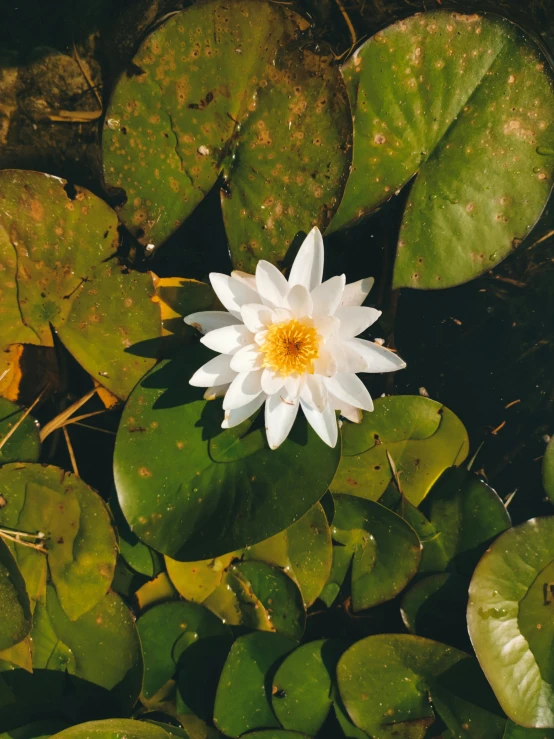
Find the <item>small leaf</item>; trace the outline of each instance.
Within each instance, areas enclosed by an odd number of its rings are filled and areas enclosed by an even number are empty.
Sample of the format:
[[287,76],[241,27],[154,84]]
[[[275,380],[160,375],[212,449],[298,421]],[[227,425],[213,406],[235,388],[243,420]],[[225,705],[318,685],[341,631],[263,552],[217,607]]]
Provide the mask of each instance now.
[[12,647],[22,641],[27,635],[31,629],[32,619],[29,598],[25,586],[25,582],[16,562],[7,545],[0,538],[0,650],[5,650]]
[[10,545],[25,580],[32,603],[44,595],[47,567],[63,608],[71,620],[77,619],[101,601],[109,588],[113,577],[116,558],[116,540],[107,507],[100,497],[78,477],[57,467],[35,464],[14,464],[0,466],[0,485],[5,503],[0,509],[0,525],[32,534],[43,532],[48,554],[14,544]]
[[419,396],[396,396],[376,399],[374,413],[364,413],[361,424],[345,423],[342,428],[343,454],[335,477],[330,487],[332,493],[346,493],[375,501],[379,499],[393,479],[393,475],[388,455],[393,459],[406,500],[417,506],[443,471],[448,467],[462,462],[467,455],[469,448],[467,433],[461,422],[450,410],[435,401]]
[[[211,356],[202,346],[191,347],[174,359],[159,365],[138,384],[127,403],[117,436],[114,463],[115,482],[122,511],[137,536],[150,546],[175,559],[200,560],[217,557],[268,538],[288,527],[308,511],[324,494],[335,472],[340,455],[340,448],[330,449],[301,418],[297,421],[288,439],[275,452],[268,448],[263,430],[252,425],[253,418],[233,429],[222,431],[220,427],[223,416],[220,401],[203,401],[202,390],[186,384],[195,369]],[[173,463],[167,465],[169,453]]]
[[384,635],[366,637],[350,647],[343,655],[337,667],[338,685],[343,702],[354,724],[376,739],[385,739],[400,736],[410,739],[423,739],[438,714],[453,736],[464,736],[471,725],[471,739],[502,739],[505,720],[474,658],[449,646],[411,635]]
[[12,462],[38,462],[40,454],[40,442],[39,429],[37,423],[33,417],[29,415],[22,419],[24,410],[10,401],[0,397],[0,464],[6,464]]
[[175,675],[178,661],[185,650],[200,640],[212,637],[225,637],[230,640],[230,633],[217,617],[200,605],[180,601],[159,604],[146,611],[136,622],[142,646],[145,667],[142,691],[146,699],[150,699],[169,680]]
[[335,688],[336,664],[348,644],[338,640],[324,639],[310,642],[301,646],[285,658],[275,675],[272,688],[272,703],[274,712],[283,727],[313,736],[321,729],[333,704]]
[[546,204],[551,189],[554,170],[553,84],[550,66],[533,41],[514,24],[493,15],[462,15],[447,10],[418,14],[389,26],[359,47],[342,68],[355,120],[353,167],[341,205],[330,229],[342,228],[383,203],[415,177],[401,227],[394,276],[394,287],[440,288],[460,284],[490,269],[512,251],[530,231]]
[[145,721],[138,721],[130,719],[107,719],[109,720],[92,721],[68,728],[55,735],[55,739],[120,739],[124,737],[128,739],[169,739],[169,733],[160,725]]
[[[525,727],[554,728],[554,668],[551,657],[554,643],[554,536],[554,517],[533,519],[505,532],[494,542],[483,556],[474,572],[469,592],[468,621],[469,633],[479,661],[502,707],[510,719]],[[525,676],[525,691],[522,690],[522,676]]]
[[216,695],[214,714],[214,724],[225,734],[234,738],[255,729],[268,728],[278,728],[279,724],[273,712],[266,686],[270,684],[280,660],[296,646],[295,642],[279,634],[260,632],[255,632],[238,638],[233,645],[222,673]]
[[332,57],[299,42],[299,35],[309,27],[305,20],[285,6],[258,0],[238,0],[229,6],[222,0],[211,0],[172,15],[147,38],[115,88],[106,116],[103,137],[104,176],[109,186],[124,189],[127,201],[118,210],[123,223],[145,244],[161,244],[186,219],[223,173],[225,180],[222,207],[235,268],[251,269],[259,258],[281,261],[298,230],[309,231],[313,224],[325,228],[337,207],[349,172],[352,125],[344,83]]

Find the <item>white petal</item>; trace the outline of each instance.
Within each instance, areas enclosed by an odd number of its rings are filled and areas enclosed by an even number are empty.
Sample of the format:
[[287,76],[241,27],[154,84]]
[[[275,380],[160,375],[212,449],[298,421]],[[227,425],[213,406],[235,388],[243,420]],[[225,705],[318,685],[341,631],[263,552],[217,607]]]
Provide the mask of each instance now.
[[332,353],[320,347],[319,352],[319,357],[314,362],[314,373],[326,377],[331,377],[335,375],[338,367],[337,360]]
[[362,356],[366,363],[367,369],[361,371],[372,373],[390,372],[405,368],[406,364],[400,357],[390,350],[372,342],[355,338],[343,343],[354,348]]
[[223,401],[223,407],[226,411],[238,408],[252,401],[262,392],[261,381],[262,370],[257,370],[252,372],[242,372],[237,375],[229,387]]
[[240,349],[254,342],[254,337],[247,327],[241,324],[238,324],[217,329],[206,334],[200,341],[203,344],[214,351],[224,354],[234,354]]
[[241,316],[244,323],[250,330],[255,333],[265,328],[268,324],[272,323],[272,310],[268,307],[259,303],[257,304],[246,304],[241,307]]
[[313,290],[311,294],[313,305],[313,315],[332,316],[341,303],[345,286],[345,274],[339,276],[335,276],[324,282]]
[[369,277],[346,285],[344,291],[342,298],[341,305],[345,307],[348,306],[361,306],[372,288],[375,281],[373,277]]
[[290,398],[294,400],[298,399],[300,395],[304,382],[305,377],[298,374],[293,374],[286,377],[284,382],[284,386],[287,393]]
[[292,320],[293,316],[292,312],[287,308],[277,308],[272,311],[272,316],[271,323],[276,324]]
[[253,290],[257,291],[256,282],[256,276],[239,270],[234,270],[231,272],[231,276],[236,279],[243,282]]
[[327,389],[322,377],[316,374],[310,374],[305,376],[305,382],[301,392],[301,398],[309,405],[313,407],[319,412],[323,412],[328,400],[328,394]]
[[275,372],[269,368],[265,368],[263,371],[261,381],[262,390],[268,395],[272,395],[279,392],[283,388],[284,382],[284,377],[278,373]]
[[256,270],[256,286],[262,303],[273,308],[284,306],[286,296],[289,290],[289,285],[286,279],[278,269],[274,265],[264,260],[258,262]]
[[260,369],[263,363],[263,356],[256,344],[251,344],[244,347],[231,357],[231,368],[237,372],[254,371],[252,370]]
[[209,273],[210,281],[217,296],[226,309],[235,316],[240,319],[240,310],[243,304],[250,303],[260,303],[261,301],[257,291],[248,286],[244,281],[219,273]]
[[224,395],[229,387],[229,382],[224,384],[215,386],[207,388],[203,396],[205,400],[213,400]]
[[312,316],[313,303],[309,292],[303,285],[295,285],[290,290],[286,298],[286,305],[290,310],[295,318],[300,318]]
[[267,330],[263,329],[265,330],[259,331],[257,332],[254,337],[255,343],[259,346],[261,346],[264,342],[267,335]]
[[318,228],[314,227],[307,236],[299,250],[291,269],[288,281],[289,286],[300,284],[307,288],[310,292],[320,285],[322,280],[324,256],[323,241],[321,234]]
[[326,340],[335,334],[340,328],[340,320],[333,316],[316,316],[313,320],[314,325],[319,335]]
[[346,339],[354,337],[363,332],[377,320],[382,312],[370,307],[362,307],[352,306],[350,307],[340,307],[335,313],[335,317],[341,321],[339,332],[342,337]]
[[327,445],[331,447],[335,447],[338,439],[338,430],[335,412],[330,403],[326,404],[323,412],[319,412],[314,408],[301,400],[301,407],[308,421],[314,430]]
[[364,353],[353,343],[359,340],[351,339],[345,341],[340,337],[333,337],[326,345],[326,349],[335,357],[337,364],[337,373],[353,373],[368,372],[368,363]]
[[355,374],[347,373],[340,373],[331,378],[326,378],[325,381],[328,391],[334,395],[341,402],[369,411],[373,411],[373,403],[370,395],[367,389],[363,383]]
[[237,375],[230,367],[230,355],[219,355],[206,363],[195,372],[189,381],[189,384],[199,387],[210,387],[232,382]]
[[268,444],[271,449],[276,449],[287,437],[294,423],[299,407],[299,402],[281,398],[283,397],[278,393],[269,397],[266,402],[265,409],[265,421]]
[[221,426],[223,428],[232,428],[240,424],[256,412],[261,405],[265,402],[266,398],[265,394],[261,393],[257,397],[242,407],[225,411],[225,416]]
[[335,410],[339,411],[341,416],[355,423],[361,423],[363,417],[362,410],[346,403],[340,401],[329,392],[329,400]]
[[223,311],[205,311],[190,314],[184,318],[185,323],[195,328],[204,334],[209,332],[227,326],[240,324],[240,319],[230,313]]

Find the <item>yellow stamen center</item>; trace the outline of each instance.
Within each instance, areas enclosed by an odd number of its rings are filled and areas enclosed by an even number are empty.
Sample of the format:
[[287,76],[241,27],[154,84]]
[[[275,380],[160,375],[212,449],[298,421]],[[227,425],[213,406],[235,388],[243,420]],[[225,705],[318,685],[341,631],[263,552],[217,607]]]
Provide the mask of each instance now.
[[319,335],[314,327],[293,319],[282,323],[274,324],[268,328],[261,350],[264,355],[264,366],[269,368],[283,376],[294,374],[313,373],[313,361],[319,357]]

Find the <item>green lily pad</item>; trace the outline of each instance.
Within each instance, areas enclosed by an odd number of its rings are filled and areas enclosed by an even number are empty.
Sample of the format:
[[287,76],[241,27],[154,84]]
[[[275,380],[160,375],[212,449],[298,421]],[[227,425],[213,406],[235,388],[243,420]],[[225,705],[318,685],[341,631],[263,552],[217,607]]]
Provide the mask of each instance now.
[[255,632],[238,638],[233,645],[222,673],[216,695],[214,714],[214,723],[221,732],[230,737],[238,737],[247,732],[263,728],[279,728],[279,723],[273,712],[267,688],[271,681],[280,661],[297,646],[295,642],[279,634],[260,632]]
[[183,597],[194,602],[202,603],[221,585],[227,568],[234,559],[243,559],[265,562],[284,569],[289,577],[295,581],[301,592],[305,607],[312,605],[322,589],[330,573],[332,557],[331,534],[323,508],[318,503],[296,522],[284,531],[260,543],[220,557],[196,562],[179,562],[166,556],[166,563],[169,574],[174,584]]
[[116,496],[114,494],[108,503],[113,516],[117,529],[120,555],[128,566],[136,572],[150,578],[154,578],[163,568],[163,561],[159,554],[138,539],[127,523],[122,513]]
[[375,501],[379,499],[393,479],[393,475],[387,453],[396,467],[405,497],[412,504],[419,505],[443,471],[448,467],[459,464],[466,458],[469,448],[467,433],[462,423],[449,409],[437,402],[421,396],[395,396],[376,399],[374,413],[364,413],[361,424],[345,423],[342,428],[343,454],[335,477],[330,487],[332,493],[346,493]]
[[338,685],[343,702],[354,724],[376,739],[384,739],[401,736],[407,739],[423,739],[438,714],[453,736],[460,737],[469,734],[476,739],[502,739],[505,720],[474,658],[452,647],[412,635],[383,635],[369,636],[351,646],[343,655],[338,664],[337,673]]
[[519,726],[508,720],[506,724],[506,728],[502,739],[554,739],[554,730],[544,729],[532,729]]
[[230,633],[223,623],[207,609],[197,604],[179,601],[159,604],[146,611],[136,622],[143,650],[144,664],[144,675],[142,693],[148,700],[169,680],[175,675],[178,662],[184,651],[201,640],[213,637],[226,637],[229,641]]
[[[4,398],[0,398],[0,465],[12,462],[38,462],[40,455],[40,442],[39,429],[37,423],[33,417],[29,415],[21,421],[24,410],[17,405]],[[17,428],[13,430],[16,424]],[[6,440],[8,433],[10,435]]]
[[461,467],[446,470],[431,490],[424,503],[424,509],[436,533],[435,543],[444,553],[445,569],[454,570],[464,575],[470,576],[483,553],[494,538],[511,526],[510,517],[503,502],[494,490],[466,469]]
[[263,430],[252,425],[253,418],[233,429],[222,431],[220,426],[223,415],[219,401],[203,401],[202,390],[187,385],[187,378],[212,354],[199,345],[189,348],[173,360],[160,364],[137,385],[125,407],[116,441],[114,474],[121,509],[137,536],[150,546],[176,559],[199,560],[216,557],[264,540],[288,527],[308,511],[324,494],[335,472],[340,455],[340,448],[330,449],[301,419],[281,447],[274,452],[268,448]]
[[145,721],[140,721],[129,719],[108,719],[88,722],[71,727],[55,735],[55,739],[120,739],[124,738],[129,739],[167,739],[171,735],[160,725]]
[[410,633],[429,638],[449,644],[465,651],[471,650],[467,633],[466,615],[468,582],[454,573],[437,573],[425,577],[414,584],[403,597],[401,605],[401,614],[405,625]]
[[32,534],[43,532],[47,554],[15,544],[10,545],[25,580],[32,604],[44,594],[47,567],[65,613],[73,622],[102,600],[112,581],[116,558],[116,539],[107,507],[100,497],[78,477],[54,466],[15,463],[0,467],[0,486],[5,503],[0,509],[0,526]]
[[143,611],[155,604],[179,599],[179,594],[166,572],[162,572],[153,579],[148,581],[139,587],[135,592],[135,597],[140,610]]
[[245,561],[230,566],[224,575],[220,586],[204,601],[204,605],[216,614],[226,623],[237,626],[241,625],[265,631],[275,631],[299,642],[304,631],[306,614],[301,595],[297,585],[282,570],[264,562]]
[[0,739],[47,739],[61,731],[66,727],[66,723],[55,720],[46,720],[44,721],[36,721],[13,729],[5,732],[0,733]]
[[[417,572],[421,554],[421,545],[415,532],[402,518],[380,504],[348,495],[337,495],[335,499],[335,516],[333,522],[332,533],[335,544],[332,551],[337,553],[344,575],[352,562],[351,585],[352,607],[355,612],[373,607],[393,598],[401,592]],[[323,592],[324,600],[331,594]]]
[[223,173],[225,180],[222,208],[235,267],[249,269],[262,257],[274,262],[281,260],[298,231],[327,225],[337,207],[349,173],[352,125],[344,82],[332,58],[298,41],[299,33],[310,25],[289,8],[260,0],[238,0],[229,6],[224,0],[210,0],[171,16],[144,41],[127,72],[118,81],[107,111],[103,139],[104,176],[108,186],[124,189],[127,201],[119,208],[120,218],[142,243],[160,245],[186,219]]
[[502,707],[510,719],[525,727],[554,728],[554,666],[552,659],[554,638],[554,516],[530,520],[505,532],[492,544],[475,569],[469,592],[468,621],[469,633],[479,661]]
[[548,444],[543,460],[542,475],[543,473],[543,483],[545,491],[552,502],[554,502],[554,437]]
[[383,203],[415,176],[402,223],[394,274],[394,287],[439,288],[460,284],[491,268],[511,252],[531,230],[548,200],[554,173],[554,96],[551,68],[535,44],[516,25],[495,16],[463,15],[444,10],[416,15],[387,27],[358,48],[342,68],[355,118],[353,168],[340,208],[330,229],[342,228]]
[[268,730],[256,731],[248,734],[249,739],[311,739],[307,735],[292,731],[276,729],[272,729]]
[[98,382],[120,398],[125,398],[142,375],[155,364],[153,360],[125,352],[140,340],[159,336],[161,329],[160,310],[152,301],[154,291],[151,276],[130,271],[120,266],[115,256],[119,243],[117,216],[102,200],[83,188],[71,187],[63,180],[43,173],[5,169],[0,174],[0,303],[3,312],[2,351],[17,343],[53,347],[52,326],[75,358]]
[[45,597],[36,606],[32,631],[33,651],[33,674],[5,665],[0,665],[0,725],[7,728],[20,726],[35,719],[53,717],[73,724],[94,718],[128,715],[138,698],[142,681],[142,654],[134,619],[119,596],[109,592],[99,604],[75,621],[70,621],[62,609],[54,588],[48,585]]
[[22,641],[27,635],[31,629],[32,619],[29,599],[26,589],[24,579],[13,556],[4,541],[0,538],[0,650],[5,650]]
[[286,658],[277,671],[273,680],[272,693],[272,704],[275,714],[284,728],[301,732],[313,736],[321,729],[330,711],[334,701],[336,665],[347,645],[344,641],[330,639],[322,639],[305,644],[296,649]]

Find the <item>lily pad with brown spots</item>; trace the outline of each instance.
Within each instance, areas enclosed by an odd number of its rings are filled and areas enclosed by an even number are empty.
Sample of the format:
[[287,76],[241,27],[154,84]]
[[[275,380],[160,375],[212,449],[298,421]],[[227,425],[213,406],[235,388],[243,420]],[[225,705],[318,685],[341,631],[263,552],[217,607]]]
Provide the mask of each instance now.
[[529,232],[541,214],[550,193],[554,171],[554,95],[552,70],[536,45],[518,27],[499,17],[437,11],[415,15],[391,25],[361,45],[342,68],[355,118],[353,166],[344,197],[330,229],[341,229],[383,204],[415,177],[403,218],[394,273],[394,286],[432,289],[460,284],[490,269],[512,251]]
[[53,347],[53,329],[77,360],[98,382],[120,398],[126,398],[133,386],[155,362],[150,359],[126,351],[142,340],[158,337],[161,332],[160,309],[152,301],[154,289],[150,275],[131,272],[120,264],[117,255],[119,240],[117,217],[108,205],[87,190],[69,185],[63,180],[43,173],[15,170],[5,170],[0,173],[0,306],[2,321],[0,376],[7,370],[6,382],[19,373],[24,373],[21,358],[15,348],[30,345],[46,348]]
[[103,138],[104,174],[107,186],[124,190],[127,199],[118,212],[123,222],[142,243],[160,245],[178,228],[223,174],[222,208],[235,267],[250,270],[260,257],[279,263],[298,231],[317,225],[324,230],[338,206],[350,165],[352,123],[343,80],[333,59],[300,38],[310,25],[288,7],[263,0],[207,0],[172,16],[148,37],[115,88],[107,113]]
[[0,527],[30,534],[42,533],[46,553],[17,544],[9,544],[25,580],[32,607],[44,597],[48,573],[56,591],[61,607],[72,621],[77,619],[96,605],[108,591],[113,577],[116,555],[116,539],[107,508],[101,498],[78,477],[55,466],[13,463],[0,467],[0,483],[4,504],[0,509]]

